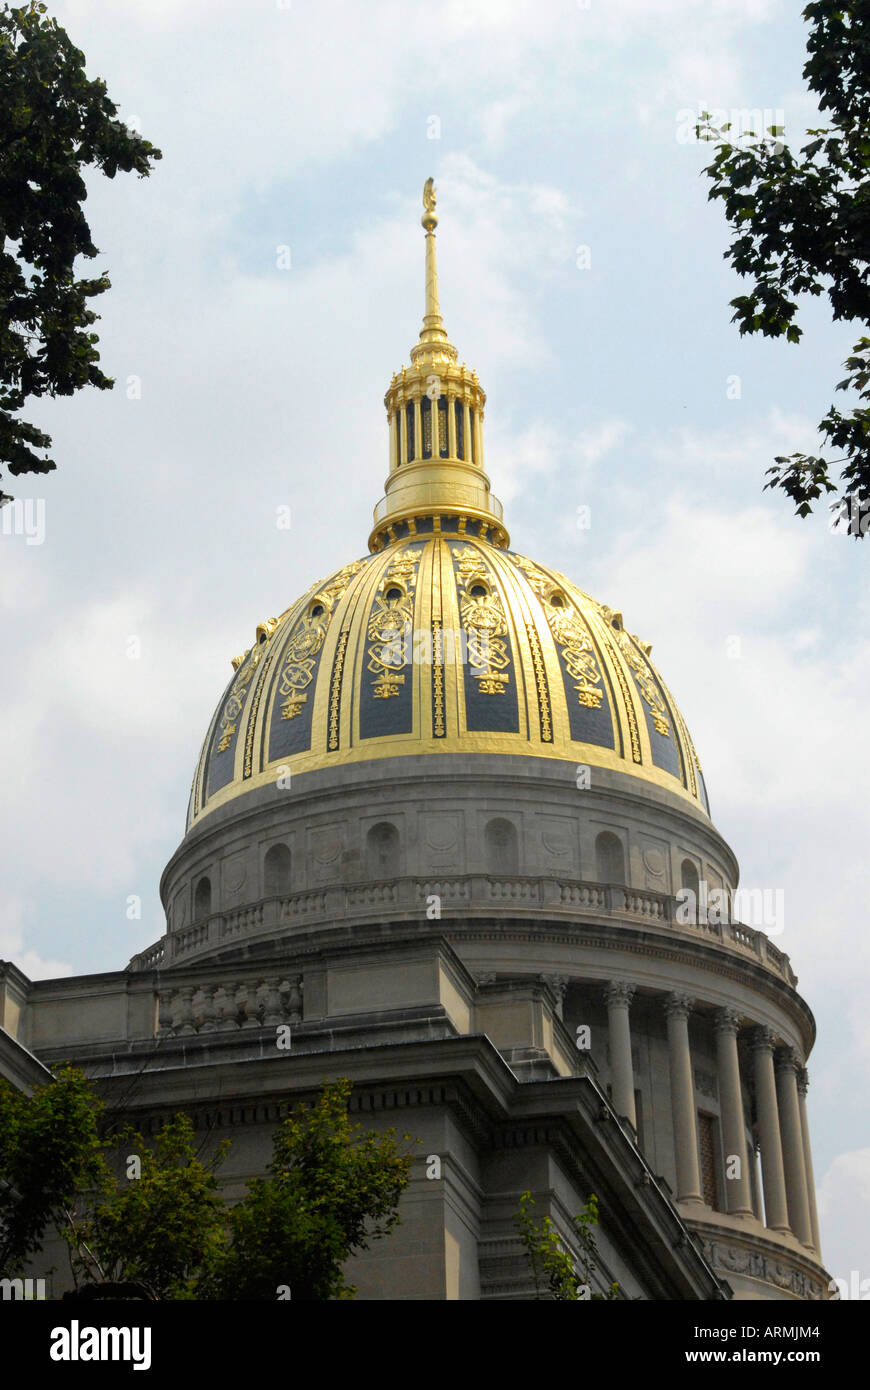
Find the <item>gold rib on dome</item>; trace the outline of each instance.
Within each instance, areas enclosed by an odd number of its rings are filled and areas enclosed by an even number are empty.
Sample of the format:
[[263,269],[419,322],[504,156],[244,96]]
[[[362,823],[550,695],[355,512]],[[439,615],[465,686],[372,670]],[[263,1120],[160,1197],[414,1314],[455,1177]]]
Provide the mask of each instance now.
[[458,362],[457,349],[449,342],[440,311],[435,235],[438,220],[435,213],[436,197],[432,178],[424,184],[422,225],[425,232],[425,311],[418,343],[411,349],[409,366],[394,374],[385,398],[389,427],[389,472],[385,485],[385,494],[375,509],[369,548],[374,553],[422,527],[439,529],[437,519],[448,515],[464,522],[461,529],[506,549],[509,543],[500,501],[493,495],[484,469],[483,422],[486,397],[475,372]]

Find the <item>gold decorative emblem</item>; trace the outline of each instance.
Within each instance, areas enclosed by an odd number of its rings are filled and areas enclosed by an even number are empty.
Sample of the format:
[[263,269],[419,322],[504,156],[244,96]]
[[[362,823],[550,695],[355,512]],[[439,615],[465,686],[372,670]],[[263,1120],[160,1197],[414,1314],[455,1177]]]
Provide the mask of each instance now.
[[[592,709],[600,709],[603,696],[602,676],[597,663],[593,643],[578,613],[567,601],[552,579],[525,557],[511,554],[511,559],[525,574],[531,586],[544,600],[544,612],[553,636],[559,647],[567,670],[573,681],[580,705]],[[554,591],[563,600],[559,606],[553,602]]]
[[364,561],[356,561],[341,570],[312,595],[305,612],[298,622],[284,653],[278,696],[283,699],[281,718],[287,720],[295,718],[300,714],[308,700],[307,688],[313,679],[319,654],[324,644],[331,616],[336,604],[354,575],[363,567]]
[[459,602],[461,623],[465,629],[468,661],[481,694],[504,694],[510,681],[510,675],[507,669],[510,663],[507,646],[507,621],[488,566],[478,551],[468,547],[453,554],[460,586]]
[[642,698],[648,706],[652,715],[655,728],[663,736],[670,737],[670,723],[666,706],[649,667],[638,651],[638,646],[647,656],[651,650],[651,645],[640,641],[635,635],[634,639],[627,633],[622,624],[622,615],[605,605],[599,605],[604,620],[615,634],[618,645],[627,663],[635,675]]
[[404,669],[409,663],[411,638],[413,627],[414,589],[419,558],[413,551],[401,551],[392,560],[381,581],[373,603],[367,629],[368,657],[367,669],[377,678],[372,682],[374,698],[385,699],[397,696],[405,681]]
[[261,652],[260,648],[255,648],[250,655],[250,662],[239,669],[224,706],[219,726],[221,736],[216,749],[221,753],[228,750],[237,731],[237,720],[242,711],[249,684],[259,663]]
[[573,681],[580,705],[592,709],[600,708],[603,696],[602,677],[597,665],[592,642],[579,617],[573,610],[566,608],[552,608],[547,604],[546,614],[552,632],[561,649],[566,668]]
[[324,606],[316,604],[303,617],[286,649],[278,694],[283,698],[281,719],[285,720],[297,717],[307,701],[308,696],[305,690],[312,680],[316,665],[316,658],[324,643],[330,614]]

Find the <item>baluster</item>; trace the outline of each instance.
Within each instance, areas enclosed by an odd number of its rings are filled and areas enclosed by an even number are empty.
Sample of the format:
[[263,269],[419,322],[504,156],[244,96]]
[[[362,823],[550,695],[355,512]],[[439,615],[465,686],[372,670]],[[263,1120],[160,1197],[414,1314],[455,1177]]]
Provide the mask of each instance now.
[[192,1023],[192,1002],[194,991],[193,987],[185,986],[178,991],[173,1018],[173,1028],[176,1033],[183,1036],[193,1034],[195,1030]]
[[245,1001],[243,1007],[243,1028],[260,1028],[260,1023],[259,1017],[260,1003],[258,996],[258,982],[253,981],[244,985],[245,993]]
[[158,1038],[164,1038],[172,1035],[173,1018],[172,991],[164,990],[159,992],[158,1027],[157,1034]]
[[215,986],[202,986],[201,990],[202,996],[200,1032],[207,1033],[216,1031],[216,1025],[215,1018],[216,1014],[215,1001]]
[[265,982],[265,998],[263,1027],[273,1027],[281,1024],[283,1020],[281,1005],[281,999],[277,980],[273,978]]
[[289,1013],[289,1022],[294,1023],[301,1023],[303,1002],[302,998],[303,986],[303,978],[300,974],[288,985],[288,1000],[287,1005]]

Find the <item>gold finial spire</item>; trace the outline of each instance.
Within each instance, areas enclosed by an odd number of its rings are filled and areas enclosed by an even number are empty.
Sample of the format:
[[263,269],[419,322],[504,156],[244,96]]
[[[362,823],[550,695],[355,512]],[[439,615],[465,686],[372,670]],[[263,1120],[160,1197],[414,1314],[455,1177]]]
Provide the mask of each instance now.
[[384,399],[390,425],[389,473],[384,496],[375,509],[374,526],[368,541],[371,550],[378,550],[404,536],[433,530],[441,534],[479,534],[497,545],[506,546],[510,541],[503,523],[501,505],[491,492],[483,461],[483,415],[486,397],[476,373],[459,364],[457,349],[449,342],[440,312],[435,240],[437,222],[435,181],[430,177],[424,184],[422,226],[425,232],[425,310],[418,342],[411,348],[410,365],[394,375]]
[[426,179],[423,191],[423,200],[424,212],[420,222],[426,232],[425,283],[425,312],[420,338],[421,342],[432,342],[447,343],[447,337],[440,311],[438,291],[438,281],[435,236],[438,219],[434,211],[436,204],[436,193],[433,177]]

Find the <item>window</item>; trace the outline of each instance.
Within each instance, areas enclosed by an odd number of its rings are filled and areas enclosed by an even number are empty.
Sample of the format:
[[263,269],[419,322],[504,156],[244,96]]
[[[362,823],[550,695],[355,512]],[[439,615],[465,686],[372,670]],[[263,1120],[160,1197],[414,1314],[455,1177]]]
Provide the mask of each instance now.
[[432,442],[432,403],[428,396],[424,396],[420,401],[421,416],[422,458],[431,458],[433,453]]
[[682,861],[681,868],[681,888],[690,892],[692,897],[682,899],[682,907],[680,920],[688,920],[694,923],[698,923],[699,877],[697,868],[692,860],[687,858]]
[[596,871],[599,882],[605,883],[626,884],[624,848],[621,841],[613,832],[605,831],[597,836],[595,845]]
[[200,920],[210,915],[211,909],[211,886],[209,878],[204,876],[199,881],[196,887],[194,901],[194,920]]
[[475,444],[475,413],[473,409],[469,411],[470,427],[470,447],[471,461],[476,463]]
[[414,405],[411,401],[405,408],[407,443],[407,460],[412,461],[415,457],[415,430]]
[[463,404],[458,400],[454,400],[454,411],[457,451],[457,458],[465,460],[464,421],[464,409]]
[[438,398],[437,407],[438,433],[438,453],[441,458],[447,458],[449,454],[448,423],[448,399],[443,395]]
[[699,894],[699,876],[697,868],[693,861],[684,858],[681,865],[681,886],[686,889],[689,889],[695,894],[696,902]]
[[705,1203],[715,1210],[719,1210],[716,1174],[716,1121],[712,1115],[698,1112],[698,1128],[702,1195]]
[[499,818],[488,822],[485,832],[485,843],[487,870],[490,874],[497,875],[516,876],[519,872],[518,838],[515,826],[507,820]]
[[264,897],[286,896],[291,891],[291,852],[285,844],[277,844],[270,847],[264,858]]
[[382,822],[369,828],[366,841],[366,864],[369,877],[379,878],[396,877],[400,871],[400,850],[399,833],[394,824]]

